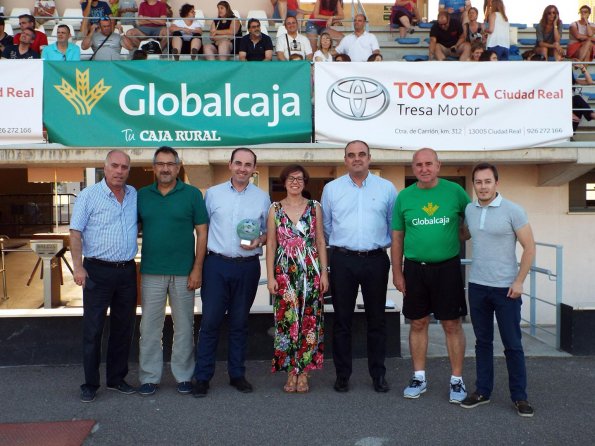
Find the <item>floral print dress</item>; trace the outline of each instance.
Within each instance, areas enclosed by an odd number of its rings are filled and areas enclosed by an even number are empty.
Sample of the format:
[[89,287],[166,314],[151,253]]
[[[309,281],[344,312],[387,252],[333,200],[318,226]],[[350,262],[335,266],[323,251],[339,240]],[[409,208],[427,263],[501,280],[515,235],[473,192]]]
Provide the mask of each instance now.
[[278,293],[274,297],[274,314],[275,324],[274,357],[272,361],[272,371],[285,371],[296,374],[322,368],[324,347],[323,342],[324,331],[323,324],[323,297],[320,292],[320,267],[316,245],[316,201],[310,199],[299,221],[294,224],[285,212],[280,202],[273,203],[278,247],[275,256],[275,267],[274,272],[278,287]]

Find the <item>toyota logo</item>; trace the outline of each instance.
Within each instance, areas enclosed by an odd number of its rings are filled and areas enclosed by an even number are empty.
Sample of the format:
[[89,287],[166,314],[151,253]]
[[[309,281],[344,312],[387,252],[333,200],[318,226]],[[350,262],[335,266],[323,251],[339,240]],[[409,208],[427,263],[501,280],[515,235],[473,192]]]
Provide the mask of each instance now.
[[351,120],[367,120],[372,119],[381,114],[385,111],[389,104],[389,97],[387,89],[380,83],[372,79],[352,77],[337,81],[330,87],[327,93],[327,102],[331,109],[338,115]]

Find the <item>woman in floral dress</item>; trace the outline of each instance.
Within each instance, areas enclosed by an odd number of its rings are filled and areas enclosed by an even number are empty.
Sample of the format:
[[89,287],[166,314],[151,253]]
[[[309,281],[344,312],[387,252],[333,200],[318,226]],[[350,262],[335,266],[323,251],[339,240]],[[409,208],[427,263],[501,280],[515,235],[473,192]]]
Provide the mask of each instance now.
[[272,371],[288,371],[288,378],[284,391],[305,393],[309,390],[308,371],[322,368],[323,358],[323,294],[328,288],[327,256],[323,230],[321,206],[317,201],[306,199],[302,194],[309,178],[307,171],[300,165],[290,165],[283,170],[280,177],[287,191],[287,197],[271,205],[268,218],[267,262],[268,291],[274,296],[275,338],[274,343],[274,357],[272,361]]

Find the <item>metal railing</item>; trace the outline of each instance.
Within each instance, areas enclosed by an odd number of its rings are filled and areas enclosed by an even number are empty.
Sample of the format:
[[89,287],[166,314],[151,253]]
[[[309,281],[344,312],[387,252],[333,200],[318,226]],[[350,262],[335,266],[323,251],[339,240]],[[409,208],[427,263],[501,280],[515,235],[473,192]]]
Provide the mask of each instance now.
[[16,237],[33,232],[48,231],[54,226],[70,224],[70,217],[76,196],[72,194],[36,193],[38,194],[0,194],[0,230],[12,237]]
[[[522,321],[528,324],[529,332],[530,335],[546,343],[550,343],[547,339],[541,338],[537,335],[538,331],[554,336],[556,340],[556,348],[560,349],[561,306],[563,299],[563,245],[536,242],[536,248],[542,247],[555,249],[555,270],[553,271],[549,268],[537,266],[537,249],[529,274],[529,291],[522,294],[529,298],[529,319],[521,317]],[[537,315],[537,304],[542,304],[546,306],[555,308],[555,331],[546,328],[550,324],[540,324]],[[543,275],[546,279],[555,282],[555,293],[554,300],[538,296],[538,275]],[[471,265],[473,259],[462,259],[461,264],[466,266]]]

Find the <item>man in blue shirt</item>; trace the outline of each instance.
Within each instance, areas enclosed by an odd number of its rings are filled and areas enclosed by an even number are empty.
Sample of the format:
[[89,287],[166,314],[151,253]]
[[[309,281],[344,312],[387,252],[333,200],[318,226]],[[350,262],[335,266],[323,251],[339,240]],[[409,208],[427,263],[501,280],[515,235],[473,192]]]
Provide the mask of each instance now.
[[[495,315],[504,348],[509,378],[510,396],[519,415],[523,417],[533,417],[534,411],[527,399],[527,382],[525,360],[522,343],[522,335],[520,326],[523,284],[532,264],[535,252],[533,233],[525,212],[520,206],[504,198],[497,192],[498,174],[496,167],[488,163],[479,163],[472,171],[473,186],[477,197],[476,201],[467,205],[465,212],[466,235],[472,239],[473,254],[468,287],[470,312],[476,340],[476,391],[461,402],[461,407],[469,409],[489,403],[494,384],[493,350],[494,320]],[[517,239],[523,249],[519,268],[516,256],[516,245]]]
[[[261,272],[259,257],[262,253],[262,244],[266,242],[266,223],[270,201],[269,195],[250,182],[256,167],[257,156],[251,149],[239,148],[232,152],[229,168],[232,179],[208,189],[205,195],[205,202],[209,219],[207,253],[203,268],[203,278],[201,291],[202,309],[202,318],[196,352],[195,380],[193,392],[194,397],[205,397],[209,388],[209,382],[214,375],[216,359],[216,351],[220,328],[226,312],[229,320],[228,369],[230,384],[243,393],[252,392],[252,387],[245,377],[245,356],[247,341],[248,316],[256,295]],[[237,231],[238,224],[245,219],[253,220],[258,226],[260,235],[251,241],[241,241]]]
[[134,259],[137,252],[137,194],[134,188],[126,184],[130,169],[130,157],[122,151],[114,150],[107,155],[104,169],[105,177],[102,181],[81,191],[74,205],[70,228],[70,240],[75,283],[83,288],[83,361],[86,381],[81,387],[80,398],[82,402],[92,402],[100,385],[101,342],[107,309],[110,308],[110,331],[106,363],[107,388],[127,394],[136,392],[124,379],[128,372],[128,357],[133,334],[137,294],[136,271]]
[[80,61],[80,48],[75,44],[68,42],[71,36],[70,29],[67,25],[62,24],[57,27],[57,41],[43,48],[42,53],[42,59],[50,61]]
[[470,0],[441,0],[439,3],[439,12],[444,11],[448,12],[451,18],[454,18],[460,22],[463,23],[467,22],[467,12],[471,5]]
[[388,181],[370,173],[369,168],[371,157],[369,147],[365,142],[356,140],[346,144],[344,160],[348,173],[327,184],[323,189],[322,202],[325,237],[332,250],[330,258],[330,281],[334,312],[333,337],[333,358],[336,370],[335,391],[346,393],[349,389],[349,379],[352,372],[352,319],[359,287],[361,286],[367,320],[367,345],[368,369],[373,381],[374,391],[387,393],[389,386],[385,379],[385,353],[386,347],[385,314],[386,295],[390,262],[385,249],[391,244],[391,225],[392,213],[397,194],[396,188]]

